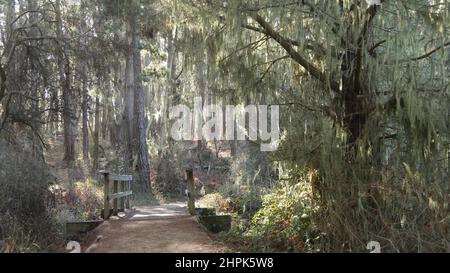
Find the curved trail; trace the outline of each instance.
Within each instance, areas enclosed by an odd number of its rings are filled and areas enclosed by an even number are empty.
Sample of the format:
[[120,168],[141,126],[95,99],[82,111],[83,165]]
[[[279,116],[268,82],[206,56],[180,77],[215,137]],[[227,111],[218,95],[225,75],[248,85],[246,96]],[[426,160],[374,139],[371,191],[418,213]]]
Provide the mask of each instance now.
[[[188,213],[185,204],[181,203],[174,203],[165,205],[148,207],[137,207],[127,214],[104,223],[91,233],[83,249],[83,253],[90,246],[90,253],[211,253],[224,252],[221,248],[215,244],[208,235]],[[100,242],[96,242],[96,239],[101,236]]]

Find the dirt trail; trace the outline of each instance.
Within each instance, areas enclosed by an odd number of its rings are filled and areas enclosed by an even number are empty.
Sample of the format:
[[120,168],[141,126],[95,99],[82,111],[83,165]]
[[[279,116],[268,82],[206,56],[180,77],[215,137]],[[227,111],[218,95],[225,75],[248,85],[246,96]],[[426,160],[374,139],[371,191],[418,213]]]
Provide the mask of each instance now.
[[[118,219],[114,219],[103,224],[90,235],[83,251],[91,245],[91,253],[212,253],[223,252],[223,249],[214,243],[208,235],[187,212],[186,206],[182,203],[174,203],[160,206],[148,207],[137,207],[129,214]],[[95,239],[102,235],[102,239],[96,244]]]
[[[225,248],[218,246],[188,213],[185,203],[174,203],[158,206],[137,207],[120,217],[114,217],[100,226],[89,235],[82,247],[84,253],[90,247],[92,253],[210,253],[223,252]],[[81,164],[70,168],[63,163],[64,147],[62,136],[49,139],[50,149],[46,150],[45,158],[58,184],[67,184],[71,181],[83,181],[88,175],[88,166]],[[95,241],[100,235],[102,239],[98,242]]]

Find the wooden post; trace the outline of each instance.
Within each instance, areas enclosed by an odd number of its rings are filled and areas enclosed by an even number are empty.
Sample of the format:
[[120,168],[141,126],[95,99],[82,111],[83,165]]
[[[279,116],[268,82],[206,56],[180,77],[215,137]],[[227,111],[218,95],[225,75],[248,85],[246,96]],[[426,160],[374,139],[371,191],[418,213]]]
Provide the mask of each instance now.
[[189,213],[192,215],[196,215],[195,206],[195,187],[194,183],[193,170],[191,169],[187,170],[186,171],[187,183],[188,205]]
[[[117,216],[118,214],[118,200],[116,197],[113,201],[113,212],[114,216]],[[119,193],[118,192],[118,183],[120,183],[116,180],[115,179],[113,186],[113,194]]]
[[[125,198],[127,197],[122,197],[124,198],[120,198],[120,204],[119,208],[121,212],[125,212]],[[121,181],[120,186],[120,192],[125,192],[125,183],[126,183],[125,181]]]
[[[126,208],[129,209],[130,209],[130,196],[127,196],[126,199]],[[131,181],[127,181],[127,191],[131,191]]]
[[109,173],[107,172],[102,172],[102,173],[104,177],[104,202],[103,219],[105,220],[109,219],[110,213],[109,191],[109,187],[110,183],[109,178]]

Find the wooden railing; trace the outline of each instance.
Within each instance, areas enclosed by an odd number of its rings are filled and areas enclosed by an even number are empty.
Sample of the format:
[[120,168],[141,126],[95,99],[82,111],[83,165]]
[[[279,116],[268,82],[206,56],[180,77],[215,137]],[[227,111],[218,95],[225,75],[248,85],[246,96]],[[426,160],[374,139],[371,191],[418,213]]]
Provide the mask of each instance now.
[[[119,212],[123,212],[126,209],[130,209],[130,198],[133,193],[131,189],[131,184],[134,178],[130,175],[117,175],[111,174],[107,171],[103,171],[99,172],[103,175],[104,183],[104,196],[103,219],[106,220],[110,219],[111,214],[117,216]],[[112,201],[112,207],[110,206]]]

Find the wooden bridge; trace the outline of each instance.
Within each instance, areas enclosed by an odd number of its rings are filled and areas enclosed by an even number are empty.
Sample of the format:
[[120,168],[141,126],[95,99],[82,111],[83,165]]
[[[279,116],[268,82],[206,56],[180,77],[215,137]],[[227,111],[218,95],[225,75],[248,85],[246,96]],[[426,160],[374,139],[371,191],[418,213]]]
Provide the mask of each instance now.
[[130,200],[133,194],[131,187],[134,178],[129,175],[116,175],[106,171],[101,172],[103,179],[104,194],[103,217],[105,221],[90,233],[82,248],[82,252],[95,253],[169,253],[173,252],[182,253],[209,253],[220,252],[224,250],[212,241],[207,231],[195,220],[195,204],[193,171],[188,169],[187,173],[188,202],[180,202],[156,206],[130,207]]

